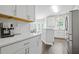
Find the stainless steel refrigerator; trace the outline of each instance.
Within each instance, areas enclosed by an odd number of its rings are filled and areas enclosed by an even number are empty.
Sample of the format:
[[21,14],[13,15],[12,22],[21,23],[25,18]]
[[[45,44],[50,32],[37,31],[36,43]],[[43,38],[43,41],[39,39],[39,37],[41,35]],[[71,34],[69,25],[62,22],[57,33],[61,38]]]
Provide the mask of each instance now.
[[67,49],[68,53],[73,54],[79,54],[79,10],[72,10],[74,11],[70,11],[66,16],[65,21],[66,27],[65,25],[66,29],[66,37]]
[[66,35],[66,43],[67,47],[66,45],[67,51],[68,53],[72,53],[72,12],[68,12],[70,13],[67,13],[65,19],[65,23]]

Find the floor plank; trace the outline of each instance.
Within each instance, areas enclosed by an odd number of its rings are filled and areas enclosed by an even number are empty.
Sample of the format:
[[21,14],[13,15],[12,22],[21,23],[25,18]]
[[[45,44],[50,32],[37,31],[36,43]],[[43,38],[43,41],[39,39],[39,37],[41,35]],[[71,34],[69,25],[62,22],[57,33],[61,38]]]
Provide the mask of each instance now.
[[54,45],[53,46],[47,45],[46,46],[43,42],[43,48],[42,46],[43,50],[43,52],[42,50],[43,54],[67,54],[67,51],[65,47],[65,40],[63,39],[55,39]]

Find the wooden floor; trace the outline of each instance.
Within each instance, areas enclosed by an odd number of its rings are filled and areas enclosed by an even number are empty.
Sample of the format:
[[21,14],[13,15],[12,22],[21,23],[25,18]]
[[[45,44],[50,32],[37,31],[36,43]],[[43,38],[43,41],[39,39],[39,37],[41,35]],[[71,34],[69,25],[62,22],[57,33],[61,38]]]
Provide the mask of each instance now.
[[54,45],[53,46],[47,45],[46,46],[43,42],[43,52],[42,50],[43,54],[67,54],[67,51],[65,47],[65,40],[63,39],[55,39]]

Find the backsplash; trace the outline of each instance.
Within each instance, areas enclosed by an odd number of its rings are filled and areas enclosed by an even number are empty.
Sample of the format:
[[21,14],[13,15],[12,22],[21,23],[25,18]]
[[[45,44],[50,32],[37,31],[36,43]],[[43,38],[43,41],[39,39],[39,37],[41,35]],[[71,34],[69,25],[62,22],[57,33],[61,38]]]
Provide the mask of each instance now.
[[29,33],[30,28],[30,24],[25,22],[18,21],[10,19],[9,20],[7,19],[0,19],[0,24],[1,22],[5,24],[6,24],[6,26],[10,24],[13,24],[14,26],[14,32],[15,34],[20,33]]
[[15,33],[29,33],[30,29],[30,24],[29,23],[21,22],[15,22],[17,23],[15,29]]

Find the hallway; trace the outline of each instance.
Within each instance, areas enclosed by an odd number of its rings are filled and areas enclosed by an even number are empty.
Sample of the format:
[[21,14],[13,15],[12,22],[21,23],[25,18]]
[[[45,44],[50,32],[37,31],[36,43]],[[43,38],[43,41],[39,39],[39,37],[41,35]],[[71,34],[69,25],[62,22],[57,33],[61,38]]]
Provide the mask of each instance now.
[[67,52],[65,46],[65,40],[61,39],[55,39],[54,45],[53,46],[47,45],[46,46],[43,42],[43,54],[67,54]]

